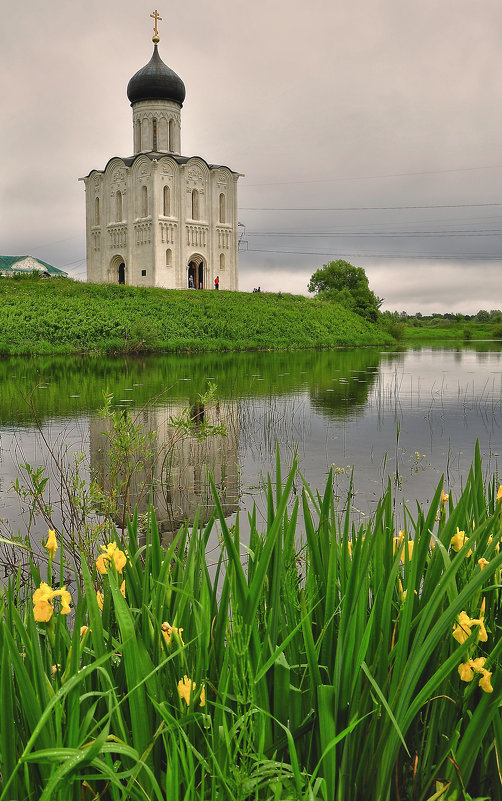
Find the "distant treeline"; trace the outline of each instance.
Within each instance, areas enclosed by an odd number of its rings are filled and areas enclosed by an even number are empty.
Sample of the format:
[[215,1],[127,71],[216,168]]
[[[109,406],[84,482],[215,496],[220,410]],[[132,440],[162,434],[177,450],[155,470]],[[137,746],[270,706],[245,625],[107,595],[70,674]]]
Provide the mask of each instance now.
[[419,312],[414,314],[410,314],[405,311],[397,312],[386,311],[382,313],[382,318],[402,321],[410,325],[424,325],[435,324],[439,321],[450,321],[454,322],[475,321],[482,323],[498,323],[502,324],[502,310],[496,309],[489,311],[482,309],[473,315],[458,313],[434,313],[430,315],[423,315]]
[[424,339],[458,339],[462,340],[481,339],[502,339],[502,310],[496,309],[491,311],[479,310],[474,316],[460,313],[434,313],[430,315],[423,315],[419,312],[411,315],[404,311],[400,312],[384,311],[380,316],[380,321],[385,330],[397,339],[417,340]]

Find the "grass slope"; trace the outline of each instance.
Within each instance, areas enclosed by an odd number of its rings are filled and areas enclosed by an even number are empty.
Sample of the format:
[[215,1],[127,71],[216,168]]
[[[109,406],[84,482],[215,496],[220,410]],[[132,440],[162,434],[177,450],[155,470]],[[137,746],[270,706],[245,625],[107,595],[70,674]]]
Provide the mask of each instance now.
[[156,351],[188,351],[331,347],[385,344],[393,341],[381,328],[366,323],[361,317],[331,303],[288,294],[187,291],[107,285],[82,284],[63,279],[48,281],[6,279],[0,282],[0,353],[6,355],[87,352],[125,352],[137,349]]

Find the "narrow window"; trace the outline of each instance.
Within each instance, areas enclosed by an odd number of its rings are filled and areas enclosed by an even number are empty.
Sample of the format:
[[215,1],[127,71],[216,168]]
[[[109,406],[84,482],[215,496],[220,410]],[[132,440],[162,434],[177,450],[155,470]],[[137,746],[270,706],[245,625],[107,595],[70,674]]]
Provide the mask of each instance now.
[[119,189],[116,193],[116,222],[121,222],[122,220],[123,215],[122,202],[122,194],[120,190]]
[[167,249],[166,252],[166,267],[171,267],[172,265],[172,251],[171,249]]
[[140,120],[136,120],[135,131],[135,152],[137,153],[141,151],[141,124]]
[[170,118],[168,125],[168,151],[173,152],[175,148],[174,147],[174,120]]
[[95,197],[95,226],[100,225],[100,212],[99,197]]
[[144,277],[148,274],[147,273],[146,269],[142,269],[141,272],[141,276]]
[[146,186],[142,186],[142,217],[147,217],[148,215],[148,190]]
[[222,192],[219,196],[219,222],[221,223],[225,223],[226,221],[225,195]]
[[149,136],[148,138],[149,126],[149,122],[145,116],[142,120],[141,131],[141,152],[148,150]]
[[195,188],[192,192],[192,219],[197,220],[199,219],[199,192]]
[[219,262],[220,260],[220,271],[224,271],[225,267],[225,256],[222,252],[220,255]]
[[153,151],[157,152],[157,120],[154,118],[152,122],[152,137]]
[[165,185],[163,191],[163,216],[171,216],[170,203],[170,190],[169,186]]

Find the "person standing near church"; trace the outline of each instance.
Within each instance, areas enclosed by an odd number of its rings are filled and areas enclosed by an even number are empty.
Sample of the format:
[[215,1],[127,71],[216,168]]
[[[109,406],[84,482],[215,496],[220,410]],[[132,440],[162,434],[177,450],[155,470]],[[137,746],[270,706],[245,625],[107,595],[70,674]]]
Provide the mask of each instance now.
[[214,283],[215,285],[215,290],[219,290],[219,276],[216,276]]

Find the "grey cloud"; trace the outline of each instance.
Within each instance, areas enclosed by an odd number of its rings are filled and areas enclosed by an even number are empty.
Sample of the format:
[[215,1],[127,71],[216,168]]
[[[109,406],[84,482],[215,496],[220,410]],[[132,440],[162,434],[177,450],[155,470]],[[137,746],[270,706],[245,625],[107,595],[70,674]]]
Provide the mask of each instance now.
[[[500,306],[500,261],[478,262],[476,256],[498,256],[500,235],[395,238],[344,236],[341,232],[463,231],[502,230],[502,207],[351,212],[246,211],[246,207],[265,209],[281,207],[392,206],[500,202],[502,85],[497,67],[502,24],[498,0],[474,4],[465,0],[398,4],[393,0],[313,1],[306,6],[297,0],[247,3],[225,0],[213,6],[200,2],[190,4],[175,2],[160,10],[161,57],[184,79],[188,92],[183,111],[183,151],[233,168],[247,175],[240,182],[240,219],[246,226],[250,251],[241,255],[241,288],[265,287],[305,292],[310,274],[332,254],[353,253],[348,259],[366,268],[372,287],[390,308],[476,311],[480,307]],[[85,255],[83,187],[76,180],[94,168],[103,168],[111,155],[131,155],[131,111],[124,91],[131,76],[151,55],[151,11],[131,0],[91,0],[82,6],[55,0],[49,5],[4,8],[0,47],[2,75],[8,75],[2,100],[8,121],[0,133],[2,160],[2,250],[20,254],[39,244],[38,256],[60,267],[76,262],[79,271]],[[336,230],[334,238],[304,236],[256,238],[251,232],[307,233]],[[456,263],[432,257],[462,255]],[[263,253],[258,250],[294,251],[298,254]],[[406,259],[412,253],[428,259]]]

